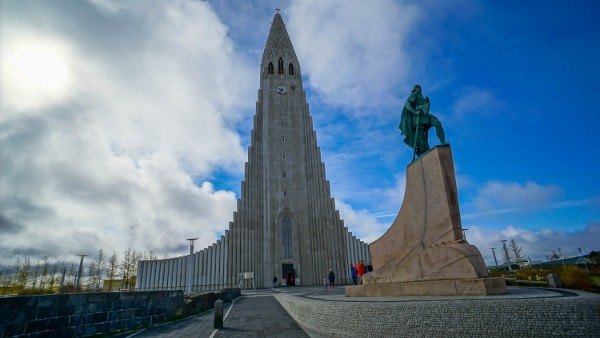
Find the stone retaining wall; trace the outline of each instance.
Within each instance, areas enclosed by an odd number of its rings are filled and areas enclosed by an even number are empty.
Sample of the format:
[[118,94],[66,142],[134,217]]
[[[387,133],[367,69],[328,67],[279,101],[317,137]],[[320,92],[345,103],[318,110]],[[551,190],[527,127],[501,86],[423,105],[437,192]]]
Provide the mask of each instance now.
[[571,296],[535,297],[524,296],[517,298],[506,296],[499,296],[495,299],[433,299],[409,301],[379,301],[377,297],[362,301],[345,301],[344,297],[325,299],[314,297],[289,294],[278,294],[274,296],[291,316],[312,336],[365,336],[386,337],[390,336],[405,337],[471,337],[475,336],[498,337],[537,336],[600,336],[600,296],[584,292],[569,290]]
[[150,291],[148,292],[124,292],[68,294],[6,297],[0,298],[0,337],[10,337],[14,336],[23,337],[43,336],[60,337],[77,337],[126,330],[167,320],[182,312],[184,301],[183,291]]

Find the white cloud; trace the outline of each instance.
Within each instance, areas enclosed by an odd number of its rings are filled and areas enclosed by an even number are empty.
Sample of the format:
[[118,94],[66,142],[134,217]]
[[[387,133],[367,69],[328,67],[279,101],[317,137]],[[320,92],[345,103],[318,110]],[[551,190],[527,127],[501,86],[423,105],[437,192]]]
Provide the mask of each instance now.
[[[7,105],[1,121],[3,151],[0,158],[2,186],[0,193],[0,263],[9,263],[17,256],[61,256],[87,252],[121,250],[129,246],[141,250],[184,252],[188,236],[200,237],[199,248],[211,244],[227,226],[235,206],[235,196],[232,192],[216,191],[208,181],[197,188],[191,176],[208,177],[216,168],[239,174],[246,156],[234,125],[243,118],[240,107],[252,107],[253,71],[233,47],[225,27],[206,2],[187,1],[169,2],[131,2],[117,4],[109,1],[95,2],[104,4],[101,11],[88,3],[68,4],[59,10],[49,10],[43,2],[30,8],[40,12],[41,23],[19,15],[20,11],[10,8],[16,15],[8,15],[4,33],[6,42],[18,41],[17,37],[31,38],[28,42],[59,41],[70,48],[64,59],[71,75],[69,94],[41,105]],[[36,30],[38,24],[56,28],[43,32]],[[9,90],[5,99],[7,103],[16,102]],[[99,24],[104,30],[94,29]]]
[[584,228],[571,231],[560,231],[549,229],[545,229],[531,230],[516,226],[510,225],[503,229],[490,229],[479,226],[468,226],[467,237],[468,242],[478,247],[488,265],[493,265],[494,263],[492,252],[490,248],[496,248],[496,254],[499,264],[503,261],[504,255],[502,249],[502,245],[499,241],[504,239],[509,240],[514,238],[522,248],[526,256],[528,256],[533,260],[546,260],[546,256],[551,254],[552,250],[557,250],[559,247],[566,257],[572,257],[579,254],[578,248],[584,248],[589,251],[595,250],[599,250],[597,238],[600,238],[600,223],[588,223]]
[[408,33],[419,18],[419,12],[415,6],[404,4],[389,0],[372,2],[353,0],[322,1],[311,0],[294,2],[291,7],[288,28],[309,84],[319,92],[327,103],[355,108],[363,106],[372,106],[397,104],[391,92],[406,80],[411,60],[404,51]]
[[561,193],[561,189],[554,185],[541,185],[537,183],[529,181],[523,184],[514,182],[488,181],[479,188],[473,202],[477,208],[485,211],[502,209],[519,208],[525,209],[542,207],[555,200]]
[[453,105],[451,119],[460,121],[471,118],[475,115],[484,116],[488,115],[502,108],[506,105],[503,101],[499,100],[492,91],[484,89],[472,87],[463,87],[458,92],[458,96]]
[[359,210],[355,210],[352,206],[338,199],[336,202],[336,208],[340,211],[340,216],[344,221],[344,223],[355,236],[368,243],[372,242],[381,236],[387,229],[387,225],[378,222],[376,218],[363,209]]

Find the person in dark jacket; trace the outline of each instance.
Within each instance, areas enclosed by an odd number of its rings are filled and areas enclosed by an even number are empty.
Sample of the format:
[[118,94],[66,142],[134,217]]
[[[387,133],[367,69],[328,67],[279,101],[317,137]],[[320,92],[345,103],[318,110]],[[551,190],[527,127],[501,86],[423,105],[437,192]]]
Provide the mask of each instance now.
[[335,275],[333,271],[333,269],[330,269],[328,276],[329,283],[329,287],[332,288],[334,288],[335,280]]
[[273,281],[273,288],[276,288],[277,286],[278,279],[277,276],[274,276]]
[[350,268],[350,274],[354,285],[357,285],[357,271],[355,267],[351,263]]

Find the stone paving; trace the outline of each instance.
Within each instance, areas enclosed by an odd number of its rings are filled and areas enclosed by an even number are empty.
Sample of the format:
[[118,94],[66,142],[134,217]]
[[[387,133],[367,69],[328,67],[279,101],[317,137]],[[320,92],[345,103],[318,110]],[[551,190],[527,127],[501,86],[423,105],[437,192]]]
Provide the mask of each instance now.
[[297,322],[312,336],[367,336],[426,337],[434,336],[455,337],[508,337],[577,336],[600,337],[600,295],[572,290],[517,287],[509,287],[509,295],[464,297],[380,297],[346,298],[340,290],[326,291],[318,289],[279,293],[275,297]]
[[223,312],[225,316],[223,329],[213,330],[213,309],[200,315],[184,319],[176,322],[163,324],[131,334],[122,335],[121,337],[133,337],[140,338],[151,337],[155,338],[180,337],[186,338],[195,337],[309,337],[304,331],[287,313],[273,297],[274,293],[268,290],[262,290],[258,292],[244,292],[243,297],[236,299],[233,305],[224,303]]
[[297,337],[365,336],[380,337],[527,337],[570,336],[600,337],[600,295],[573,290],[517,287],[509,287],[509,295],[460,297],[367,297],[361,298],[345,297],[343,286],[328,291],[320,287],[293,287],[246,292],[231,305],[224,304],[224,329],[215,331],[212,327],[213,315],[212,311],[176,322],[161,325],[136,333],[135,337],[255,337],[274,336]]

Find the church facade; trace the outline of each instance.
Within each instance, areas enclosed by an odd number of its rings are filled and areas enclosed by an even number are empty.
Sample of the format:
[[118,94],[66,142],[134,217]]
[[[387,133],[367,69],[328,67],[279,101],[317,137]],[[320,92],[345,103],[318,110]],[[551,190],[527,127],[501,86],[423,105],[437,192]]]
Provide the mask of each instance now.
[[283,284],[320,285],[331,269],[335,271],[337,282],[346,282],[349,277],[349,265],[361,260],[370,261],[368,245],[349,232],[335,207],[327,179],[302,82],[301,68],[281,15],[277,13],[274,17],[264,51],[260,71],[260,85],[244,176],[241,186],[241,195],[228,229],[222,237],[209,247],[189,255],[168,259],[139,261],[136,288],[141,290],[174,289],[180,288],[190,291],[203,291],[235,286],[245,277],[258,288],[271,287],[274,275]]

